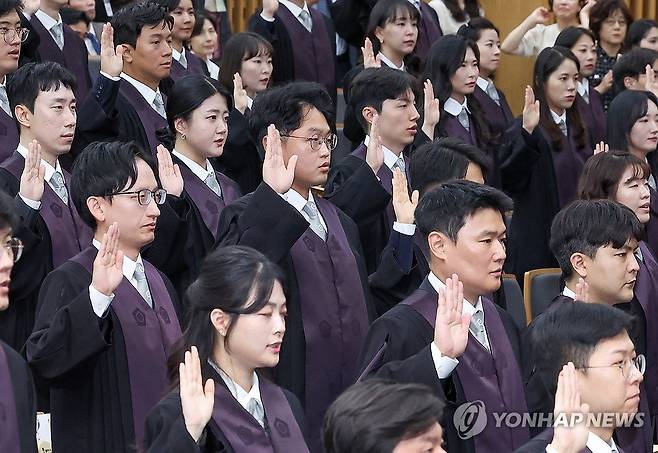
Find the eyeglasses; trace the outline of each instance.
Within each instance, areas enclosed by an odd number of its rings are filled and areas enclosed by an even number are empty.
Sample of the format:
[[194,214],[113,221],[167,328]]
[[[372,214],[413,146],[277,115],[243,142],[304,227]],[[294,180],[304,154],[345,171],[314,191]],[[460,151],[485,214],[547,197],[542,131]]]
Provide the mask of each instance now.
[[5,43],[10,44],[14,43],[16,36],[18,36],[21,42],[24,42],[27,38],[29,34],[29,29],[21,27],[17,28],[10,28],[2,27],[0,30],[0,35],[4,38]]
[[156,204],[161,205],[165,202],[167,193],[165,189],[157,189],[154,191],[147,189],[143,189],[138,191],[120,192],[112,194],[112,196],[117,195],[137,195],[137,199],[139,204],[144,206],[148,206],[152,200],[155,200]]
[[338,138],[336,134],[330,134],[325,137],[316,136],[308,137],[304,137],[288,135],[281,135],[281,137],[291,138],[298,139],[302,139],[308,142],[312,150],[317,151],[321,148],[322,144],[325,144],[330,151],[334,150],[337,146]]
[[23,245],[21,240],[17,238],[9,238],[2,248],[5,252],[9,254],[12,259],[14,263],[18,261],[22,255],[23,249]]
[[644,355],[641,354],[631,359],[626,360],[620,363],[612,365],[590,366],[584,367],[580,367],[580,369],[606,368],[615,367],[619,368],[621,371],[623,376],[628,379],[630,376],[633,368],[643,375],[646,369],[646,360]]
[[621,26],[625,26],[627,25],[627,21],[623,18],[619,19],[612,18],[608,18],[603,21],[603,23],[609,26],[615,26],[615,24],[619,24]]

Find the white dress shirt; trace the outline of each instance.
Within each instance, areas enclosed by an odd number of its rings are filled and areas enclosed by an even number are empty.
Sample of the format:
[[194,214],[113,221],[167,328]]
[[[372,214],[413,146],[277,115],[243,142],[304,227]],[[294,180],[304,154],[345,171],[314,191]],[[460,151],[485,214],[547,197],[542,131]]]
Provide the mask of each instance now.
[[255,420],[264,428],[265,424],[264,411],[264,406],[261,397],[259,386],[259,380],[257,374],[253,372],[253,379],[251,388],[248,392],[238,384],[227,374],[212,361],[208,359],[208,362],[217,372],[225,383],[230,393],[236,400],[247,412],[251,413],[249,410],[250,401],[254,399],[259,403],[261,408],[263,408],[263,416],[256,417],[253,413],[252,415],[257,419]]
[[153,106],[153,103],[159,90],[155,91],[143,83],[122,72],[120,75],[120,77],[133,86],[153,109],[153,110],[157,112]]
[[495,86],[492,80],[486,79],[482,77],[478,77],[477,81],[476,82],[477,86],[486,93],[488,94],[487,91],[489,85],[494,85],[495,88]]
[[[93,309],[95,314],[100,318],[105,316],[110,305],[115,296],[113,293],[109,297],[96,289],[90,283],[89,290],[89,294]],[[138,284],[134,277],[134,273],[138,262],[143,265],[141,254],[136,257],[138,258],[134,261],[129,258],[124,254],[122,270],[125,278],[138,290]],[[100,249],[101,244],[98,240],[93,239],[92,244],[98,249]]]
[[247,108],[250,109],[251,109],[254,101],[253,100],[253,99],[248,96],[247,97]]
[[[171,48],[172,54],[172,58],[178,62],[180,63],[181,56],[186,52],[185,48],[183,48],[182,52],[177,51],[177,50],[172,47]],[[186,61],[190,61],[188,60],[187,59],[187,55],[186,57]]]
[[218,65],[209,58],[208,57],[205,61],[209,74],[210,77],[216,80],[218,80],[219,76],[219,73],[220,69]]
[[566,125],[567,123],[567,119],[566,110],[560,115],[556,114],[556,113],[549,109],[550,112],[555,124],[559,124],[563,120]]
[[205,168],[201,166],[196,162],[188,157],[173,149],[172,154],[181,160],[203,183],[209,174],[215,171],[208,159],[206,159]]
[[391,68],[403,71],[406,71],[404,61],[400,67],[398,67],[387,57],[381,52],[379,52],[378,55],[380,59],[381,63],[382,63]]
[[[432,357],[439,379],[444,379],[450,376],[450,375],[459,362],[458,360],[442,355],[440,351],[433,341],[431,344],[431,351]],[[462,314],[474,314],[477,310],[481,310],[483,314],[483,323],[484,321],[484,311],[482,307],[481,297],[478,297],[477,303],[474,305],[465,299],[463,302]],[[445,288],[445,284],[438,279],[431,271],[428,276],[428,280],[436,292],[439,293],[439,290]],[[486,335],[486,326],[485,328],[485,335],[489,344],[488,337]],[[486,346],[491,350],[488,344]]]
[[[48,31],[55,42],[57,43],[56,39],[51,30],[54,26],[59,24],[63,24],[62,19],[58,13],[58,19],[56,20],[51,17],[40,9],[35,12],[35,16],[38,18],[41,23]],[[63,25],[62,26],[62,34],[63,32]]]
[[517,48],[512,52],[512,54],[530,57],[538,55],[542,50],[548,47],[552,47],[555,43],[557,37],[561,31],[556,23],[548,25],[539,24],[526,32]]
[[[50,180],[55,172],[58,172],[64,175],[58,159],[55,163],[55,167],[43,159],[42,158],[40,163],[44,165],[45,169],[44,181],[54,190],[55,190]],[[19,194],[24,203],[31,208],[35,210],[39,210],[41,205],[41,201],[37,201],[26,198]],[[29,150],[19,143],[19,144],[16,150],[23,158],[26,158]]]
[[456,117],[460,114],[463,109],[465,108],[470,112],[468,108],[467,99],[465,96],[463,103],[460,103],[451,97],[446,100],[444,107],[444,111]]
[[[284,199],[296,209],[304,218],[310,225],[310,219],[307,213],[303,210],[309,200],[315,202],[312,194],[309,189],[308,195],[308,199],[306,199],[300,194],[292,188],[285,193],[281,195]],[[318,217],[320,222],[324,228],[325,231],[329,231],[328,230],[326,223],[318,207],[319,216]]]
[[570,298],[574,300],[576,300],[576,294],[571,289],[566,286],[565,286],[563,290],[562,295],[563,295]]
[[[92,55],[99,55],[94,47],[90,38],[86,37],[84,39],[85,45],[89,54]],[[96,34],[95,30],[92,24],[90,23],[88,27],[88,31],[87,32],[95,37],[96,37],[100,44],[100,40],[99,38]]]
[[577,91],[583,98],[585,95],[589,95],[589,80],[585,77],[583,78],[577,82]]
[[[609,443],[605,441],[590,431],[588,435],[586,446],[592,453],[620,453],[613,439],[611,438]],[[549,445],[545,449],[546,453],[560,453],[556,449]]]

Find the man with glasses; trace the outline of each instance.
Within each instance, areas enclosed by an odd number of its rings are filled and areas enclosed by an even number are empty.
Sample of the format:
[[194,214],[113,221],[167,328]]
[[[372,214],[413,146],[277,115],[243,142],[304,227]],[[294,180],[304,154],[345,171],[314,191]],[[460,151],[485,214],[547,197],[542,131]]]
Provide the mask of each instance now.
[[579,402],[583,407],[576,411],[584,416],[584,425],[588,429],[586,450],[575,449],[572,445],[549,444],[553,435],[553,428],[547,429],[519,449],[516,453],[576,453],[580,452],[603,453],[620,453],[634,451],[651,452],[650,447],[640,450],[619,446],[619,428],[628,423],[634,424],[651,423],[648,419],[638,414],[645,363],[644,356],[637,354],[630,336],[633,320],[631,316],[618,309],[602,304],[563,303],[555,304],[535,321],[532,344],[537,363],[546,377],[547,388],[551,395],[555,395],[559,375],[568,369],[576,375],[572,386],[580,391]]
[[265,150],[263,181],[254,192],[225,207],[221,214],[218,231],[219,245],[243,245],[256,248],[282,267],[288,287],[288,317],[280,361],[274,372],[275,381],[295,394],[304,404],[309,430],[310,451],[319,451],[321,423],[326,410],[336,397],[355,380],[355,364],[359,349],[375,310],[370,300],[366,270],[356,225],[348,216],[329,202],[313,194],[311,188],[325,184],[329,168],[330,153],[336,142],[333,126],[333,107],[329,95],[321,85],[308,82],[299,82],[262,92],[254,101],[250,121],[251,134]]
[[[71,196],[83,219],[94,231],[93,244],[49,274],[43,284],[34,332],[26,344],[27,358],[35,374],[50,383],[52,434],[53,444],[57,450],[74,452],[129,451],[142,444],[146,414],[165,395],[168,385],[166,361],[172,346],[181,336],[176,292],[169,280],[141,255],[143,248],[154,241],[157,221],[167,194],[155,178],[156,169],[149,152],[141,150],[136,144],[113,142],[91,144],[77,159],[72,173]],[[170,172],[160,171],[163,187],[169,187]]]

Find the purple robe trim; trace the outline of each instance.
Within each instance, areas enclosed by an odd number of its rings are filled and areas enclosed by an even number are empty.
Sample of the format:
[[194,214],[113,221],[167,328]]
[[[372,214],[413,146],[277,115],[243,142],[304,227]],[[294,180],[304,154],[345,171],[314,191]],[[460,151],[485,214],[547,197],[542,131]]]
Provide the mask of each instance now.
[[88,58],[86,46],[78,34],[67,25],[63,25],[64,45],[63,49],[59,48],[50,33],[35,15],[33,15],[30,22],[40,39],[38,50],[40,57],[42,61],[50,61],[58,63],[65,67],[75,76],[76,82],[75,97],[79,106],[91,90],[91,85],[88,64]]
[[4,110],[0,109],[0,163],[4,161],[11,156],[18,146],[19,140],[18,132],[14,118],[6,114]]
[[[151,308],[131,283],[124,277],[115,291],[115,296],[110,307],[119,320],[125,343],[129,377],[136,445],[143,446],[145,420],[148,412],[160,401],[166,392],[168,383],[167,366],[167,359],[175,342],[181,338],[182,334],[173,303],[162,278],[154,266],[143,259],[144,267],[154,306]],[[91,274],[98,250],[92,245],[71,260],[79,264]]]
[[21,445],[18,434],[19,430],[17,419],[16,406],[13,386],[7,359],[6,354],[2,345],[0,345],[0,451],[5,452],[21,452]]
[[[41,207],[38,212],[47,226],[51,239],[53,268],[56,268],[91,244],[93,235],[91,229],[81,220],[75,207],[71,206],[70,187],[70,175],[62,169],[69,194],[69,204],[64,203],[53,190],[48,183],[44,181],[44,191],[41,201]],[[25,162],[24,158],[17,151],[12,156],[0,165],[7,170],[20,181]]]
[[646,225],[646,240],[650,249],[655,256],[658,256],[658,193],[654,189],[650,188],[650,217],[649,221]]
[[593,154],[593,150],[579,149],[572,134],[570,132],[561,150],[557,151],[552,148],[550,137],[544,128],[540,128],[543,135],[551,150],[552,157],[557,184],[559,207],[560,210],[576,198],[577,186],[586,159]]
[[498,93],[500,98],[500,106],[494,100],[490,98],[488,94],[477,85],[475,86],[474,96],[477,100],[482,108],[484,118],[490,126],[492,131],[498,134],[504,133],[514,120],[514,118],[505,98],[503,93],[498,89]]
[[454,116],[444,111],[443,114],[444,118],[442,124],[445,136],[457,138],[468,144],[480,147],[479,142],[475,133],[475,127],[469,114],[470,131],[468,131],[462,126],[457,117]]
[[594,89],[590,87],[590,100],[589,104],[578,94],[576,99],[576,103],[583,122],[586,126],[590,137],[595,145],[601,141],[606,141],[607,135],[607,117],[601,97]]
[[309,32],[287,8],[283,7],[278,9],[276,16],[285,26],[291,40],[294,60],[294,72],[296,81],[311,81],[320,83],[326,87],[331,97],[334,98],[336,94],[335,65],[335,57],[326,27],[323,15],[313,8],[309,8],[313,23],[312,32]]
[[260,425],[235,399],[225,387],[218,382],[215,386],[215,401],[212,418],[221,430],[235,453],[308,453],[309,451],[303,436],[283,391],[277,386],[261,378],[259,380],[261,397],[264,408],[267,433]]
[[290,250],[298,285],[305,338],[305,411],[312,441],[318,440],[323,417],[328,407],[342,391],[354,382],[358,355],[369,325],[365,294],[363,290],[356,261],[338,216],[336,208],[329,202],[315,196],[315,202],[327,226],[328,233],[326,242],[319,238],[309,227]]
[[[122,80],[120,84],[120,92],[133,107],[138,114],[147,137],[151,152],[155,158],[157,155],[157,145],[160,143],[156,136],[156,130],[167,126],[167,120],[157,113],[153,108],[143,97],[136,88],[132,86],[129,82]],[[166,96],[162,94],[164,102],[166,106]]]
[[200,74],[205,75],[204,66],[205,68],[205,63],[195,55],[190,52],[189,50],[184,53],[188,63],[187,68],[183,67],[178,61],[172,58],[172,62],[170,74],[170,77],[175,81],[186,75],[195,74]]
[[[483,402],[490,421],[495,420],[491,414],[505,412],[527,413],[527,405],[524,396],[524,388],[519,367],[504,327],[493,303],[482,296],[485,325],[492,351],[487,351],[469,332],[469,340],[465,351],[459,358],[456,372],[464,392],[466,401],[474,401],[479,400]],[[499,427],[489,422],[483,432],[473,438],[476,452],[513,451],[525,444],[530,438],[528,429],[523,427],[513,428]],[[420,313],[433,329],[435,324],[437,305],[437,300],[434,294],[424,290],[418,290],[402,303],[409,305]]]
[[440,25],[435,19],[437,17],[431,7],[427,3],[420,1],[420,10],[421,16],[418,25],[418,37],[415,51],[417,56],[423,61],[424,61],[429,50],[435,41],[443,35]]

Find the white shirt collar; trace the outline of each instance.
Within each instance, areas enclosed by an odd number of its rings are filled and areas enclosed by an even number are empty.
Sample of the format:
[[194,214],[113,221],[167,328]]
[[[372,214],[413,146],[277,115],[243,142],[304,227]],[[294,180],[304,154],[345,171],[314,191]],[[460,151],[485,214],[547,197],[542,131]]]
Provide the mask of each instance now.
[[420,0],[407,0],[413,5],[420,11]]
[[493,84],[493,81],[486,79],[482,77],[478,77],[476,83],[482,90],[486,92],[487,89],[490,84]]
[[444,107],[444,111],[445,111],[453,116],[457,117],[461,112],[465,107],[469,113],[471,111],[468,109],[467,100],[466,96],[461,104],[451,97],[446,100]]
[[577,86],[577,92],[582,96],[583,96],[587,93],[589,93],[589,80],[586,78],[581,79],[583,80],[578,81]]
[[[259,380],[257,375],[254,371],[251,389],[248,392],[238,384],[216,364],[212,360],[208,359],[208,362],[219,375],[225,383],[229,391],[232,395],[245,410],[249,413],[249,404],[252,399],[255,399],[260,405],[264,413],[264,406],[261,397],[259,386]],[[261,426],[264,426],[264,419],[257,420]]]
[[247,97],[247,108],[251,109],[254,101],[253,100],[253,99],[248,96]]
[[[143,265],[141,254],[138,254],[137,259],[134,261],[129,258],[124,254],[122,269],[124,277],[132,283],[134,280],[134,273],[138,262]],[[100,249],[101,244],[98,240],[94,238],[91,243],[98,249]]]
[[302,10],[307,11],[310,15],[310,12],[308,6],[305,2],[302,8],[300,8],[289,0],[280,0],[280,4],[284,6],[297,18],[298,18]]
[[[398,67],[387,57],[381,52],[379,52],[378,55],[380,59],[380,61],[390,68],[399,70],[404,71],[405,71],[405,66],[404,61],[400,67]],[[412,2],[412,0],[408,1]]]
[[559,124],[563,120],[566,125],[567,123],[566,109],[561,116],[556,114],[556,113],[549,109],[550,112],[553,119],[556,124]]
[[93,24],[92,25],[91,21],[88,27],[88,33],[96,37],[97,37]]
[[206,159],[205,168],[201,167],[198,163],[186,156],[182,154],[174,149],[172,152],[172,154],[182,161],[198,178],[205,182],[205,180],[211,171],[212,167],[208,159]]
[[172,58],[174,59],[178,62],[180,62],[181,56],[185,53],[185,49],[183,48],[182,52],[177,51],[177,50],[172,47],[171,46],[172,54]]
[[51,17],[40,9],[36,11],[35,15],[46,29],[50,31],[54,26],[62,23],[61,15],[58,14],[58,19],[56,20]]
[[570,298],[574,300],[576,300],[576,296],[575,292],[574,292],[566,286],[565,286],[563,290],[562,295],[563,295]]
[[220,70],[219,66],[210,59],[206,59],[205,61],[210,77],[216,80],[218,80],[219,76],[219,72]]
[[152,107],[153,102],[155,99],[156,95],[159,91],[159,89],[155,91],[143,83],[122,72],[120,75],[120,77],[133,86]]
[[[482,306],[481,296],[479,296],[477,301],[475,305],[474,305],[465,299],[464,300],[462,312],[464,314],[472,314],[479,310],[484,314]],[[445,288],[445,284],[431,271],[428,276],[428,280],[429,282],[438,294],[439,290]]]
[[308,195],[308,199],[306,199],[300,194],[292,188],[282,195],[285,199],[296,209],[301,212],[309,200],[310,201],[314,201],[313,195],[309,189]]
[[[384,154],[384,163],[392,172],[394,165],[398,162],[399,156],[385,146],[383,144],[382,147]],[[364,140],[365,147],[367,147],[369,143],[369,137],[367,134]]]
[[595,434],[590,431],[588,437],[586,447],[593,453],[616,453],[619,451],[613,439],[611,438],[609,443],[606,442],[599,437]]
[[[54,167],[49,163],[42,158],[41,163],[44,164],[45,170],[44,180],[50,185],[50,180],[55,172],[59,172],[63,175],[62,169],[60,165],[59,160],[56,160],[55,167]],[[28,149],[19,143],[16,150],[24,158],[26,158],[28,153]]]
[[6,89],[7,76],[5,75],[2,80],[1,82],[0,80],[0,87],[5,87]]

